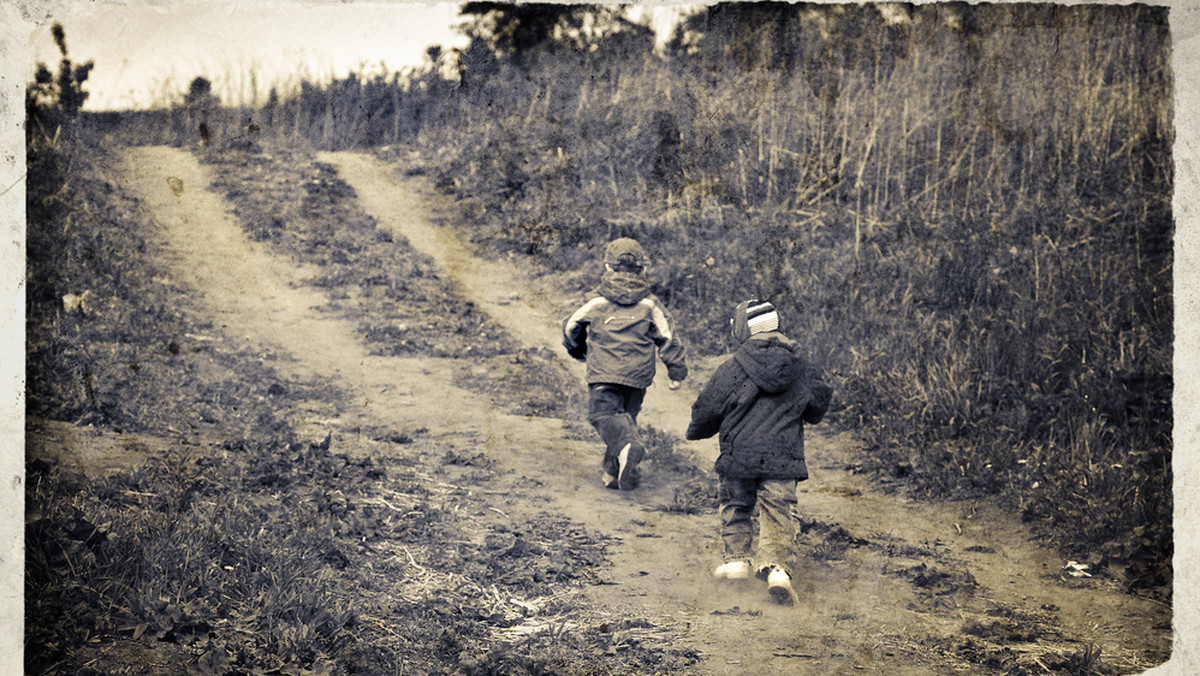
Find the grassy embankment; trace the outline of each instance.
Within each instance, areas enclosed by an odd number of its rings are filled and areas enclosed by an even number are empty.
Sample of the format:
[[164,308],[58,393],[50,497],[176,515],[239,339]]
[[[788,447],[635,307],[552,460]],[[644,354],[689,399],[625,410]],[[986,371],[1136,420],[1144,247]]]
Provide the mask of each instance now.
[[483,247],[518,254],[582,292],[597,276],[597,253],[609,237],[627,234],[640,238],[655,258],[656,289],[686,326],[685,336],[702,354],[721,351],[729,307],[748,295],[769,297],[837,387],[837,408],[829,421],[863,435],[862,466],[885,480],[935,498],[995,495],[1094,569],[1121,578],[1130,588],[1169,593],[1171,540],[1171,81],[1165,9],[1141,7],[924,6],[882,14],[874,8],[765,5],[718,8],[688,24],[665,60],[651,53],[649,40],[628,25],[567,39],[552,31],[509,45],[478,27],[459,81],[432,67],[400,77],[359,78],[306,86],[238,116],[256,120],[263,137],[306,138],[325,148],[401,146],[422,152],[417,166],[460,200],[463,228]]

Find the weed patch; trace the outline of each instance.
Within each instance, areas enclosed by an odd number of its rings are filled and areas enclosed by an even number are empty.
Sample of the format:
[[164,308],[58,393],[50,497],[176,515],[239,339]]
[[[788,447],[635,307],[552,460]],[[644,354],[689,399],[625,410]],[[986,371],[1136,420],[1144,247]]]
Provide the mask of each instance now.
[[152,653],[161,644],[181,650],[190,665],[215,660],[232,670],[278,669],[289,663],[308,670],[369,671],[409,658],[439,674],[511,663],[566,673],[604,673],[622,659],[680,665],[695,657],[660,644],[643,649],[627,637],[624,644],[605,634],[562,628],[583,626],[586,613],[572,589],[601,582],[595,572],[605,568],[607,542],[563,517],[542,513],[522,519],[520,528],[468,514],[493,514],[465,489],[438,485],[429,469],[454,453],[427,442],[415,442],[419,463],[384,460],[338,450],[339,442],[306,443],[274,439],[229,443],[197,453],[154,459],[136,471],[87,482],[40,461],[30,464],[31,507],[38,516],[29,526],[29,669],[37,673],[71,673],[97,654],[95,646],[130,640]]
[[454,384],[463,389],[485,392],[489,397],[503,404],[508,412],[515,415],[560,418],[567,420],[582,420],[586,413],[585,392],[572,381],[553,355],[544,348],[523,348],[511,352],[487,357],[456,373]]
[[276,252],[317,268],[312,284],[327,291],[331,299],[329,309],[356,321],[373,354],[392,356],[457,357],[488,357],[515,349],[502,330],[469,303],[455,296],[433,262],[381,228],[355,204],[354,189],[338,178],[331,166],[314,161],[311,153],[273,148],[270,152],[227,147],[199,154],[215,170],[214,189],[225,195],[235,206],[234,212],[251,238],[268,243]]
[[645,462],[653,468],[652,479],[655,483],[666,483],[672,486],[672,496],[666,504],[654,506],[656,510],[681,514],[701,514],[714,513],[718,507],[717,494],[717,479],[715,475],[700,468],[694,457],[679,450],[680,440],[674,435],[645,425],[642,430],[642,436],[647,452]]

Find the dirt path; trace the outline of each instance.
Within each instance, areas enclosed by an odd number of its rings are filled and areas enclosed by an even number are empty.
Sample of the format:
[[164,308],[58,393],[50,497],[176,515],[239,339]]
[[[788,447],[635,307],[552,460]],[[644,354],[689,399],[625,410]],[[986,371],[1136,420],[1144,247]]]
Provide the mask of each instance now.
[[[1020,524],[995,513],[974,513],[970,505],[927,505],[880,493],[846,470],[849,438],[814,434],[809,444],[815,474],[802,498],[800,514],[811,527],[804,543],[812,546],[797,582],[803,600],[795,609],[772,606],[762,593],[718,588],[708,574],[719,558],[715,515],[675,515],[655,509],[669,499],[670,487],[652,480],[632,495],[605,490],[598,484],[596,442],[567,439],[561,420],[502,414],[482,396],[449,385],[458,361],[371,356],[353,325],[317,310],[325,298],[304,283],[308,271],[248,240],[223,200],[204,189],[210,178],[190,154],[170,148],[129,150],[122,179],[156,216],[174,273],[203,292],[222,330],[291,355],[293,360],[276,366],[292,377],[326,379],[361,402],[352,419],[325,419],[311,410],[306,421],[313,433],[350,431],[355,424],[416,424],[475,447],[528,483],[528,497],[547,500],[545,508],[620,539],[604,577],[613,583],[590,588],[589,597],[609,611],[652,615],[705,655],[700,673],[939,673],[982,662],[971,651],[995,650],[997,666],[1017,655],[1030,664],[1054,663],[1098,644],[1106,663],[1130,673],[1160,661],[1169,649],[1169,612],[1155,604],[1113,592],[1087,580],[1062,582],[1062,558],[1035,545]],[[559,355],[557,328],[565,303],[507,263],[480,260],[431,219],[443,201],[420,180],[401,178],[371,157],[339,154],[324,156],[356,190],[364,210],[443,266],[461,293],[527,345],[548,347]],[[652,388],[643,420],[679,435],[705,368],[682,392]],[[716,448],[710,442],[691,449],[709,463]],[[580,367],[564,357],[560,366],[578,378]],[[168,178],[182,180],[183,190],[173,190]]]
[[[340,176],[355,188],[360,203],[382,226],[407,239],[414,247],[432,257],[448,272],[461,293],[498,321],[519,341],[527,345],[545,347],[562,357],[560,326],[570,303],[578,299],[557,297],[552,290],[509,262],[483,259],[472,254],[453,232],[433,224],[437,214],[432,206],[445,202],[422,181],[406,181],[402,189],[397,186],[391,169],[370,156],[351,153],[320,153],[318,159],[336,166]],[[660,384],[666,383],[665,368],[660,364],[658,377],[647,398],[642,417],[655,426],[667,430],[681,430],[688,424],[691,401],[685,391],[672,392]],[[560,363],[581,381],[584,370],[582,365],[565,357]],[[692,446],[714,461],[717,453],[715,442]]]

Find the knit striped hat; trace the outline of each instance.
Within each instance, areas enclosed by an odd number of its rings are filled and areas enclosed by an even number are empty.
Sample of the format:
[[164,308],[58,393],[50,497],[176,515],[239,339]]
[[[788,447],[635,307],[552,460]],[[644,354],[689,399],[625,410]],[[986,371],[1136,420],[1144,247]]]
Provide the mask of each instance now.
[[743,342],[756,334],[775,331],[779,331],[779,318],[774,306],[769,301],[749,300],[738,304],[731,322],[731,332],[734,339],[739,342]]

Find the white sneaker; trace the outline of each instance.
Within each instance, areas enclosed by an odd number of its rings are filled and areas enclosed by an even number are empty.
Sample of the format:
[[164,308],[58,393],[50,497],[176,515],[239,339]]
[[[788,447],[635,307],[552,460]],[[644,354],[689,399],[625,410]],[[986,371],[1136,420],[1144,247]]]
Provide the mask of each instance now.
[[778,567],[773,567],[767,577],[768,587],[768,591],[773,601],[782,605],[794,605],[796,596],[791,584],[791,579],[789,573]]
[[749,579],[750,575],[750,565],[748,561],[742,560],[727,562],[721,565],[714,570],[714,577],[719,580],[728,581],[743,581]]

